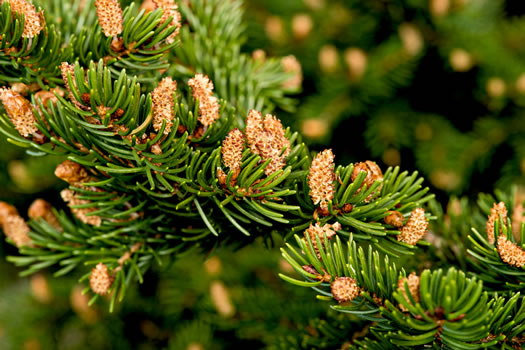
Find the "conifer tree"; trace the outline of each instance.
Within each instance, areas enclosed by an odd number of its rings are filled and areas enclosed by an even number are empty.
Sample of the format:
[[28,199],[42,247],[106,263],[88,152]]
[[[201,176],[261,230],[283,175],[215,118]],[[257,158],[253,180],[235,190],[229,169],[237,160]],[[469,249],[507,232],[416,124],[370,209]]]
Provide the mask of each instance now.
[[[280,59],[252,57],[240,51],[243,40],[242,2],[233,0],[147,0],[143,2],[108,0],[43,1],[5,0],[0,7],[1,48],[0,97],[5,113],[0,117],[0,131],[8,141],[35,157],[58,156],[65,158],[53,172],[66,186],[59,195],[63,202],[55,207],[43,199],[36,199],[27,210],[27,221],[21,210],[5,202],[0,202],[0,224],[8,242],[19,248],[8,260],[23,269],[22,276],[34,275],[46,269],[59,279],[78,273],[92,304],[105,297],[111,312],[146,279],[152,269],[183,261],[190,253],[213,254],[218,247],[237,248],[273,240],[282,245],[281,254],[290,267],[279,275],[282,284],[313,288],[320,308],[332,310],[324,315],[315,308],[310,314],[316,338],[298,331],[269,338],[276,348],[346,347],[372,349],[427,347],[451,349],[520,348],[525,342],[525,304],[522,294],[525,284],[525,228],[523,217],[524,196],[519,189],[480,196],[477,204],[454,204],[446,215],[417,172],[410,173],[395,167],[384,169],[371,160],[340,165],[332,149],[310,152],[300,133],[284,126],[276,112],[294,110],[294,101],[289,95],[300,90],[301,67],[293,56]],[[224,284],[215,281],[211,288],[217,311],[226,316],[235,312]],[[177,283],[166,288],[176,294]],[[193,324],[194,333],[205,327]],[[354,74],[359,77],[363,72],[356,68]]]

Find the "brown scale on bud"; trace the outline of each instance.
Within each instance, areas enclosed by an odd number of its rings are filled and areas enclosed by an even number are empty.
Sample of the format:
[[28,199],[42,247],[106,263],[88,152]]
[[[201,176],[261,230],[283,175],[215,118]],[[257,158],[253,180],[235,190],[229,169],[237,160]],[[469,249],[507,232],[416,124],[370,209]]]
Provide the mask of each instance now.
[[0,88],[0,98],[9,117],[15,128],[20,135],[27,138],[31,135],[36,135],[39,129],[35,126],[36,122],[31,103],[20,94],[8,88]]
[[334,298],[340,303],[350,302],[351,301],[358,297],[360,293],[360,289],[357,284],[356,280],[349,277],[336,277],[334,281],[331,284],[331,291]]
[[417,208],[412,211],[411,215],[406,224],[406,225],[401,228],[400,233],[397,237],[398,241],[401,241],[411,245],[415,245],[418,241],[422,239],[426,233],[429,225],[426,219],[424,209],[420,208]]
[[403,222],[404,218],[403,214],[397,211],[388,211],[388,216],[385,217],[384,220],[385,223],[394,227],[398,228],[403,226]]
[[[486,223],[486,229],[488,240],[490,244],[495,244],[495,237],[494,232],[495,226],[495,222],[499,220],[501,214],[503,220],[503,224],[507,224],[507,218],[508,212],[503,201],[498,203],[494,203],[492,209],[491,207],[491,212]],[[502,228],[500,226],[500,233],[502,232]]]
[[166,43],[170,44],[174,42],[177,35],[179,34],[181,26],[181,16],[178,10],[178,6],[174,0],[152,0],[152,4],[154,5],[154,9],[158,8],[162,9],[163,13],[160,24],[165,23],[171,16],[172,18],[171,23],[168,25],[170,28],[175,27],[175,31],[166,39]]
[[241,163],[242,159],[242,154],[245,148],[245,141],[243,133],[237,128],[231,130],[223,141],[221,151],[222,155],[222,159],[225,166],[233,170],[240,168]]
[[188,85],[191,87],[194,99],[199,99],[199,115],[198,119],[201,124],[206,127],[212,125],[216,120],[220,118],[219,111],[220,108],[217,97],[212,95],[214,87],[212,81],[206,76],[202,74],[196,74],[196,76],[188,81]]
[[151,94],[152,98],[152,103],[153,125],[154,130],[158,132],[161,128],[164,120],[166,122],[166,126],[164,130],[164,134],[167,135],[171,132],[175,115],[174,109],[175,103],[173,96],[177,89],[177,83],[169,77],[161,79],[161,81]]
[[10,4],[11,12],[14,13],[19,13],[20,15],[24,14],[24,26],[23,30],[22,37],[27,38],[32,38],[39,34],[45,26],[45,19],[42,12],[37,12],[35,8],[32,4],[25,0],[6,0]]
[[88,200],[79,199],[76,193],[69,189],[65,189],[61,191],[61,197],[68,205],[71,209],[71,212],[81,221],[86,224],[94,226],[100,226],[102,222],[101,216],[90,215],[89,217],[87,214],[91,213],[97,210],[97,209],[93,207],[83,208],[71,208],[73,206],[78,205],[82,205],[92,203]]
[[327,149],[317,154],[315,158],[313,159],[308,176],[308,185],[310,189],[309,195],[315,205],[319,205],[321,209],[327,209],[329,201],[333,199],[335,188],[334,182],[336,181],[334,170],[334,159],[335,157],[331,149]]
[[36,199],[31,205],[28,210],[28,214],[29,218],[34,219],[41,219],[45,220],[48,224],[60,232],[63,230],[57,218],[53,212],[52,207],[50,203],[42,199]]
[[58,165],[55,170],[55,176],[68,183],[71,185],[76,186],[81,185],[86,182],[92,181],[93,178],[90,176],[86,168],[79,164],[69,160],[66,160]]
[[156,143],[151,146],[151,152],[157,155],[163,154],[162,149],[159,143]]
[[123,27],[123,14],[118,0],[95,0],[96,11],[99,23],[104,33],[108,37],[113,37],[118,35],[122,33]]
[[89,281],[90,281],[90,286],[93,292],[100,295],[104,295],[108,294],[109,290],[113,284],[114,278],[109,272],[107,266],[102,263],[98,263],[96,267],[92,269]]
[[285,135],[285,131],[279,119],[274,116],[268,114],[263,119],[259,111],[251,110],[247,118],[245,133],[251,151],[255,154],[260,155],[263,161],[271,160],[265,170],[265,175],[270,175],[282,169],[286,164],[286,158],[290,151],[290,143]]
[[319,248],[316,237],[319,237],[324,249],[325,236],[329,241],[336,235],[336,231],[341,230],[341,224],[337,222],[334,225],[328,224],[321,226],[317,223],[314,225],[310,224],[310,227],[304,231],[304,236],[303,240],[307,245],[307,238],[309,235],[313,247],[316,254],[319,259],[321,259]]
[[301,65],[294,55],[290,55],[282,58],[281,61],[281,66],[284,72],[293,74],[288,80],[282,83],[282,87],[286,89],[296,89],[300,88],[303,80],[303,76],[302,69]]
[[[351,176],[352,181],[355,181],[361,171],[365,171],[367,174],[360,188],[355,192],[358,193],[361,191],[363,186],[365,185],[369,188],[377,181],[383,180],[383,174],[379,166],[375,162],[371,161],[367,161],[354,164],[354,168],[353,172]],[[364,200],[367,202],[371,200],[375,192],[373,192]],[[380,185],[376,191],[380,191],[383,185]]]
[[316,279],[325,282],[330,282],[332,277],[323,269],[323,275],[322,275],[311,265],[305,265],[301,267],[303,268],[303,270],[311,274],[316,275]]
[[349,203],[345,203],[341,209],[341,212],[345,213],[349,213],[353,210],[353,206]]
[[510,241],[503,234],[498,236],[497,249],[502,261],[509,265],[514,266],[520,268],[525,266],[525,251],[521,247],[514,243]]
[[[417,303],[420,301],[420,295],[419,291],[420,279],[413,271],[408,277],[401,278],[398,282],[398,287],[402,293],[405,300],[410,304],[411,304],[410,298],[408,297],[407,292],[405,286],[405,282],[407,282],[409,292],[414,301]],[[408,309],[404,306],[400,304],[399,307],[403,312],[408,312]]]

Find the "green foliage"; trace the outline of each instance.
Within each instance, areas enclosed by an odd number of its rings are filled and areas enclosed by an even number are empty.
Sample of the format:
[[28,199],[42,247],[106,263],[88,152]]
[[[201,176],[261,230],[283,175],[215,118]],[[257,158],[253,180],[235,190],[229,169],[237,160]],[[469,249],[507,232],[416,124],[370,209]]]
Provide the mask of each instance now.
[[[87,174],[81,182],[66,179],[76,201],[69,201],[69,210],[51,209],[59,226],[44,218],[28,219],[30,243],[8,257],[27,277],[50,267],[55,277],[87,283],[93,266],[102,263],[109,269],[110,279],[107,302],[110,312],[126,313],[129,297],[133,314],[141,307],[161,315],[162,332],[148,323],[143,330],[147,337],[157,333],[163,345],[173,349],[188,348],[195,343],[205,348],[228,348],[228,341],[215,342],[217,333],[272,349],[311,348],[387,349],[391,348],[506,349],[521,347],[525,330],[524,267],[508,264],[496,239],[503,236],[519,251],[525,247],[525,225],[518,232],[511,221],[523,221],[518,204],[524,204],[516,189],[480,196],[476,207],[466,198],[452,198],[445,212],[417,172],[407,172],[394,165],[377,177],[367,163],[329,164],[318,170],[313,165],[315,152],[309,150],[301,134],[276,122],[286,145],[274,146],[276,137],[263,120],[255,144],[245,124],[246,116],[253,109],[266,113],[294,110],[295,102],[288,96],[300,90],[287,84],[293,76],[277,58],[255,59],[242,51],[252,44],[246,40],[242,2],[220,0],[179,2],[184,24],[176,41],[167,40],[178,28],[162,20],[163,10],[146,11],[135,1],[123,1],[123,31],[114,37],[106,37],[96,17],[93,0],[65,2],[42,1],[47,23],[35,38],[21,38],[25,15],[12,13],[7,0],[0,6],[0,84],[37,83],[39,91],[30,89],[4,103],[5,111],[0,117],[0,131],[9,143],[23,148],[29,156],[66,158]],[[431,48],[411,51],[404,38],[382,32],[382,17],[392,14],[392,29],[404,24],[404,12],[410,10],[423,17],[413,21],[422,27],[423,38],[434,35],[446,42],[439,47],[444,56],[465,42],[480,40],[476,18],[489,22],[499,21],[501,5],[482,3],[455,10],[448,17],[426,16],[426,6],[418,1],[377,7],[372,3],[333,1],[316,14],[317,21],[331,11],[341,10],[337,21],[322,26],[336,44],[337,68],[315,80],[319,92],[309,97],[298,112],[298,121],[317,115],[329,131],[344,117],[369,115],[365,137],[374,156],[384,156],[388,151],[414,148],[415,160],[434,185],[452,191],[460,190],[474,170],[488,167],[495,147],[507,142],[521,153],[521,115],[512,115],[503,121],[492,116],[475,121],[472,132],[460,133],[456,125],[439,115],[413,110],[410,101],[394,101],[401,88],[411,83],[419,63]],[[248,142],[242,141],[237,169],[226,162],[224,140],[235,127],[245,131]],[[243,259],[236,260],[228,249],[224,273],[201,267],[202,254],[220,253],[225,247],[242,248]],[[10,109],[8,103],[28,103],[38,131],[25,138],[17,130],[18,110]],[[416,208],[421,214],[418,230],[431,223],[425,240],[410,245],[402,240]],[[496,244],[488,241],[485,223],[495,200],[504,202],[510,214],[495,221]],[[0,304],[1,314],[10,316],[10,308],[21,304],[27,312],[30,303],[18,285],[4,291],[14,304]],[[99,327],[71,326],[86,337],[100,329],[96,344],[111,333],[114,316],[105,315]],[[358,295],[346,301],[334,297],[334,283],[342,278],[353,283]],[[334,192],[325,191],[326,207],[313,203],[314,182],[331,178]],[[284,245],[280,253],[296,273],[280,264],[282,284],[275,275],[277,257],[270,250],[254,249],[262,241],[268,246]],[[501,49],[497,29],[479,49],[464,46],[481,57]],[[210,125],[200,119],[211,95],[218,100],[220,118]],[[160,103],[154,90],[162,78],[176,78],[178,85]],[[189,80],[197,74],[209,76],[214,89],[199,95]],[[479,59],[481,81],[500,73],[490,62]],[[345,54],[349,70],[340,66],[338,50],[358,45],[369,52],[353,51]],[[68,317],[70,307],[63,303],[49,313],[56,318]],[[313,53],[326,44],[319,38],[303,44]],[[492,96],[489,107],[502,112],[506,101]],[[157,304],[136,296],[144,289],[151,288]],[[287,17],[303,4],[293,0],[283,8]],[[65,344],[45,337],[46,327],[38,335],[48,347]],[[359,15],[349,31],[348,5]],[[375,49],[364,44],[381,33],[382,41]],[[332,226],[336,238],[306,230],[327,229]],[[37,316],[21,313],[14,324],[18,325]],[[285,163],[273,172],[268,166],[280,156]],[[514,67],[500,75],[511,80],[519,70]],[[518,64],[513,53],[502,57],[508,65]],[[107,303],[97,293],[86,304]],[[295,286],[314,289],[318,303],[307,302],[312,292]],[[365,58],[362,72],[350,60]],[[311,61],[303,66],[306,73],[318,69]],[[25,340],[13,330],[14,344]],[[464,23],[470,24],[468,32],[457,29]],[[123,334],[124,325],[116,325],[116,334]],[[38,92],[54,92],[47,100]],[[269,156],[264,151],[273,147],[279,148]],[[161,106],[171,120],[154,108]],[[514,27],[502,27],[512,36]],[[437,128],[444,132],[432,139]],[[393,214],[400,223],[387,220]]]

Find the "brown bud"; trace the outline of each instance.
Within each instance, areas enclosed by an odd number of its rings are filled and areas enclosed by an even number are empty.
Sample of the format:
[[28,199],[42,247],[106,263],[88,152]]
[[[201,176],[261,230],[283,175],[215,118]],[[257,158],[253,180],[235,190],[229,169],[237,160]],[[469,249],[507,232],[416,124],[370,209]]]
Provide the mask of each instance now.
[[17,209],[13,206],[5,202],[0,202],[0,225],[3,225],[6,221],[8,217],[13,216],[19,216]]
[[95,0],[95,4],[98,20],[101,27],[104,33],[108,37],[113,37],[118,35],[122,33],[123,27],[123,13],[118,0]]
[[335,180],[334,166],[334,159],[335,157],[331,149],[327,149],[316,155],[311,164],[308,176],[308,185],[310,189],[309,194],[314,204],[319,206],[323,209],[327,209],[329,201],[333,199],[335,188],[334,184]]
[[514,243],[510,241],[503,234],[498,236],[497,249],[502,261],[509,265],[521,268],[525,266],[525,251],[521,247]]
[[199,99],[199,122],[206,127],[211,125],[220,118],[219,112],[220,106],[217,97],[213,96],[213,92],[214,86],[211,80],[206,76],[202,74],[196,74],[195,77],[188,81],[188,85],[191,87],[194,99]]
[[400,212],[396,211],[388,211],[389,215],[385,217],[384,222],[387,224],[398,228],[403,226],[403,223],[404,217]]
[[98,263],[96,267],[92,269],[90,277],[90,286],[93,291],[97,294],[102,295],[106,295],[111,287],[113,283],[114,279],[110,274],[106,265],[102,263]]
[[62,228],[57,218],[53,212],[51,204],[46,201],[42,199],[38,199],[33,202],[28,210],[28,216],[32,219],[42,219],[49,223],[52,227],[59,231],[62,231]]
[[7,88],[0,88],[0,98],[9,117],[15,128],[21,136],[26,137],[36,133],[38,129],[35,125],[36,123],[36,119],[33,113],[33,109],[31,103],[20,94]]
[[91,181],[91,177],[86,169],[81,165],[72,161],[66,160],[58,165],[55,170],[55,176],[70,184],[75,186],[80,185],[83,183]]
[[45,25],[45,20],[42,13],[37,13],[36,9],[32,4],[25,0],[7,0],[10,5],[12,13],[19,13],[20,15],[24,14],[24,26],[23,30],[22,37],[27,38],[32,38],[39,34]]
[[411,245],[415,245],[418,241],[422,239],[426,233],[429,225],[426,219],[424,209],[420,208],[417,208],[412,211],[411,215],[406,224],[406,225],[401,228],[400,233],[397,237],[398,241],[402,241]]
[[349,277],[336,277],[334,281],[331,284],[331,291],[334,298],[340,303],[348,302],[353,300],[360,295],[360,289],[357,285],[356,280]]

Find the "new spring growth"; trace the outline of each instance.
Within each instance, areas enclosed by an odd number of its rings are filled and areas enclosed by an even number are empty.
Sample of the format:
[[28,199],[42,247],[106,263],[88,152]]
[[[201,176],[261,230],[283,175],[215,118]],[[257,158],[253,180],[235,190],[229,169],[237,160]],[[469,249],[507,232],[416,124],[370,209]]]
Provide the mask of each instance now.
[[181,16],[178,10],[178,6],[176,5],[174,0],[152,0],[155,9],[160,8],[163,12],[161,19],[161,24],[165,23],[170,17],[172,18],[171,22],[167,27],[175,27],[176,29],[166,40],[167,43],[170,44],[174,42],[177,35],[179,34],[181,26]]
[[270,175],[284,168],[286,164],[286,158],[290,151],[290,141],[286,138],[284,129],[280,120],[273,116],[268,114],[263,119],[260,112],[251,109],[247,118],[245,131],[248,144],[252,153],[260,155],[263,161],[271,160],[265,170],[265,175]]
[[425,217],[425,210],[421,208],[417,208],[412,211],[411,215],[406,224],[406,225],[401,228],[400,233],[397,237],[398,241],[401,241],[411,245],[415,245],[419,240],[421,240],[426,233],[428,229],[429,224]]
[[175,102],[173,95],[177,89],[177,83],[169,77],[163,79],[153,91],[151,95],[152,99],[153,129],[158,132],[161,128],[164,120],[166,122],[166,126],[164,130],[165,135],[169,134],[173,125],[173,121],[175,116],[174,111]]
[[[17,13],[24,16],[24,26],[23,30],[22,37],[27,38],[32,38],[39,34],[45,25],[45,19],[42,12],[38,13],[35,8],[32,4],[25,0],[7,0],[10,6],[12,13]],[[4,1],[0,1],[1,4]]]
[[21,136],[28,137],[38,131],[37,127],[35,126],[36,122],[31,103],[20,94],[8,88],[0,88],[0,98],[9,117],[15,128]]
[[319,205],[321,209],[327,209],[329,201],[333,199],[335,189],[334,184],[335,180],[334,165],[334,159],[335,157],[331,149],[327,149],[316,155],[311,164],[308,179],[308,185],[310,189],[310,197],[315,205]]
[[191,87],[194,98],[199,100],[199,115],[198,119],[200,123],[206,127],[212,125],[220,117],[219,112],[220,107],[217,98],[212,95],[214,87],[210,79],[206,76],[202,74],[196,74],[195,77],[188,81],[188,85]]
[[[504,203],[500,201],[498,204],[494,203],[492,209],[491,207],[491,212],[486,223],[486,228],[488,240],[490,244],[494,244],[495,240],[494,230],[496,221],[499,220],[501,214],[503,220],[503,224],[507,224],[507,217],[508,213]],[[502,231],[501,226],[500,228],[500,234]]]
[[331,291],[334,298],[340,303],[349,302],[358,297],[360,293],[360,289],[357,285],[356,280],[349,277],[336,277],[334,281],[331,284]]
[[90,281],[90,286],[93,291],[97,294],[102,295],[106,295],[111,287],[113,283],[114,279],[110,274],[106,265],[102,263],[98,263],[96,267],[92,269],[89,281]]
[[95,3],[96,11],[99,23],[104,33],[108,37],[114,37],[122,33],[123,29],[123,16],[121,7],[118,0],[96,0]]
[[[413,271],[408,277],[401,278],[398,282],[398,286],[405,300],[411,305],[410,297],[409,299],[405,286],[405,282],[407,282],[409,292],[414,301],[417,303],[420,301],[420,295],[419,291],[420,279]],[[402,311],[407,312],[408,310],[406,307],[400,304],[399,307]]]

